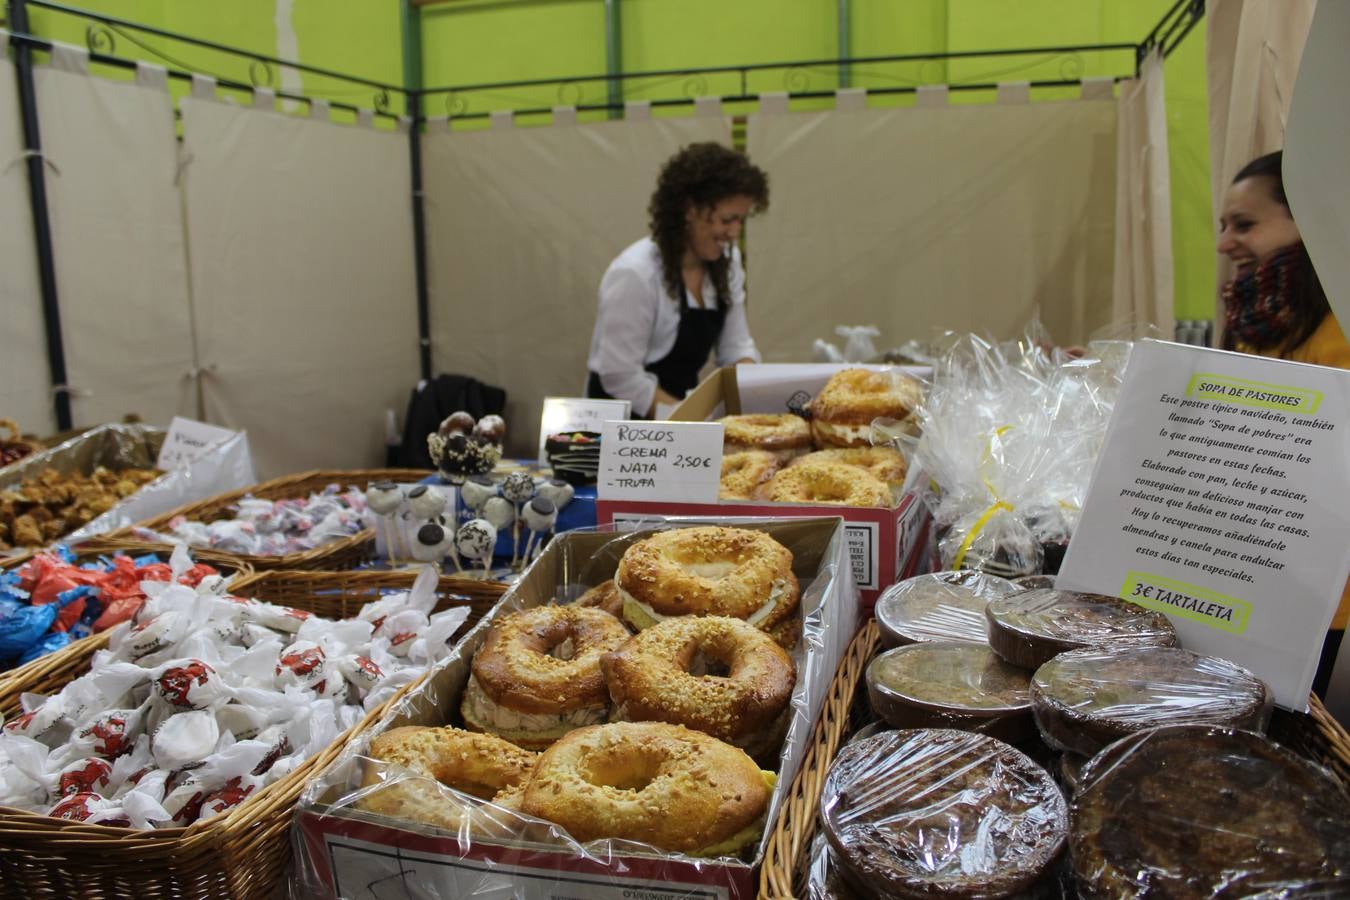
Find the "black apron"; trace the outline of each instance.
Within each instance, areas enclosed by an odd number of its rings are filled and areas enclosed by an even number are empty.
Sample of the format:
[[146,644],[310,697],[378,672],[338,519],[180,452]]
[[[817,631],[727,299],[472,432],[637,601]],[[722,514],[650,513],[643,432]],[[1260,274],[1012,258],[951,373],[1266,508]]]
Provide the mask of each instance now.
[[[659,388],[680,399],[697,385],[699,374],[720,336],[726,315],[726,308],[719,302],[715,308],[697,308],[686,305],[682,310],[675,342],[666,356],[645,366],[645,370],[657,376]],[[613,399],[603,388],[598,373],[590,372],[586,396],[599,399]],[[634,412],[633,419],[646,419],[647,415]]]

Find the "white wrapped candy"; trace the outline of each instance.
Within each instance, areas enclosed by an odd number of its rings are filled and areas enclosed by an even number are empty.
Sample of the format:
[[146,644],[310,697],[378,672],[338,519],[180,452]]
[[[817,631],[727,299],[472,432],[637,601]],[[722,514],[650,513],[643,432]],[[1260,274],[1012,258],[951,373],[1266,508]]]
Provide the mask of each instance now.
[[368,657],[360,655],[352,654],[339,659],[337,664],[339,671],[347,681],[363,693],[373,688],[384,675],[383,670]]
[[413,643],[427,628],[429,624],[428,616],[416,609],[406,609],[389,617],[382,628],[383,635],[389,642],[389,652],[395,656],[407,657]]
[[55,793],[63,797],[85,793],[94,793],[101,794],[109,785],[112,773],[112,764],[106,760],[96,757],[89,757],[70,764],[61,769],[57,776]]
[[484,519],[473,519],[461,526],[456,533],[456,546],[461,555],[476,560],[487,560],[491,558],[497,537],[497,528],[490,522]]
[[64,706],[59,697],[49,699],[41,705],[5,723],[3,727],[5,733],[40,740],[52,734],[55,727],[62,719],[64,714]]
[[168,791],[161,804],[170,817],[171,821],[178,825],[188,825],[197,819],[208,791],[207,787],[195,773],[187,773],[175,781],[170,782]]
[[244,608],[245,615],[257,624],[276,630],[292,634],[296,633],[304,622],[314,615],[307,611],[265,603],[256,603]]
[[231,698],[231,691],[214,669],[199,659],[177,660],[159,669],[153,686],[158,697],[177,709],[199,710],[225,703]]
[[264,786],[264,780],[250,775],[242,775],[231,778],[221,787],[205,796],[200,806],[199,819],[205,819],[225,812],[239,805],[251,794]]
[[66,820],[125,827],[131,824],[129,817],[125,814],[121,803],[105,799],[94,793],[78,793],[63,798],[48,810],[46,814],[51,817]]
[[208,711],[200,710],[179,713],[162,722],[152,735],[151,748],[156,764],[164,769],[177,770],[201,765],[215,750],[221,733],[214,714]]
[[243,741],[256,737],[268,723],[269,717],[265,711],[235,703],[232,703],[221,707],[215,711],[217,723],[221,730],[230,732],[237,741]]
[[536,487],[533,477],[525,471],[516,471],[509,474],[502,483],[501,489],[503,497],[509,501],[516,504],[525,503],[536,495]]
[[318,644],[311,641],[296,641],[282,651],[275,668],[274,676],[277,686],[282,689],[293,686],[314,689],[329,676],[329,663],[323,648]]
[[175,610],[168,610],[150,620],[135,626],[127,636],[119,649],[124,652],[124,658],[135,660],[159,652],[180,642],[188,635],[192,627],[192,620],[186,613]]
[[73,733],[65,749],[67,755],[95,755],[111,759],[131,750],[143,726],[143,714],[141,710],[120,709],[108,711],[78,726]]

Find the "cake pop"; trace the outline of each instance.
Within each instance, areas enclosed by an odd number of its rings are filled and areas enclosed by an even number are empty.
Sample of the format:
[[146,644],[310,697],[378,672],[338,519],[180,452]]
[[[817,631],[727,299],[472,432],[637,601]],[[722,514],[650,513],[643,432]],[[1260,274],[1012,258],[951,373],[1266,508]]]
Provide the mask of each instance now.
[[415,521],[425,522],[443,514],[447,504],[447,497],[440,489],[430,485],[420,484],[407,491],[408,507]]
[[473,519],[461,526],[456,533],[455,544],[459,553],[472,560],[483,562],[483,578],[488,577],[498,530],[486,519]]
[[495,483],[485,476],[481,475],[476,475],[468,478],[460,488],[462,499],[469,510],[476,514],[480,513],[489,498],[496,496],[497,490]]
[[526,527],[530,533],[527,539],[524,555],[524,562],[528,563],[531,558],[531,545],[538,539],[537,549],[542,549],[545,534],[552,531],[557,521],[558,510],[552,501],[542,497],[537,497],[524,506],[522,514]]
[[500,496],[489,497],[482,509],[482,517],[486,519],[499,531],[509,526],[515,521],[516,515],[515,508],[511,502]]
[[560,512],[573,498],[576,491],[572,484],[560,479],[552,479],[539,486],[538,495],[543,498],[550,500]]
[[478,435],[467,436],[460,432],[454,432],[447,436],[436,433],[427,436],[428,453],[446,478],[453,484],[462,484],[468,475],[481,474],[490,471],[501,458],[501,447],[490,443]]
[[[440,564],[454,542],[455,536],[439,522],[428,522],[419,529],[411,549],[412,557],[420,562]],[[459,568],[457,558],[455,567]]]
[[368,508],[381,519],[386,535],[386,551],[392,559],[400,555],[395,516],[403,502],[404,498],[402,489],[392,481],[383,480],[372,483],[368,486],[365,496]]
[[519,522],[521,506],[533,499],[536,493],[536,488],[533,477],[525,471],[516,471],[509,474],[501,485],[502,496],[516,506],[516,524],[513,528],[513,546],[512,567],[516,564],[519,546]]

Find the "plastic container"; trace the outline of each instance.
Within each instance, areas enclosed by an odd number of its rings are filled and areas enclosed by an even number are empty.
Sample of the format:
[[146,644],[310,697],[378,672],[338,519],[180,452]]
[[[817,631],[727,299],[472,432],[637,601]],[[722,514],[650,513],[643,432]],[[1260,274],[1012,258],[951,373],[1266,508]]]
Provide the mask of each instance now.
[[1165,615],[1112,596],[1060,590],[1040,589],[1023,592],[992,600],[986,609],[989,626],[989,643],[998,654],[1012,664],[1035,670],[1058,654],[1086,647],[1109,646],[1114,648],[1148,646],[1176,646],[1177,640],[1175,630]]
[[1014,743],[1034,737],[1036,731],[1031,717],[1030,672],[1007,664],[986,645],[954,641],[908,645],[881,653],[869,664],[865,675],[869,699],[874,710],[896,728],[949,728],[987,734]]
[[1331,773],[1255,733],[1203,726],[1176,726],[1138,733],[1113,744],[1086,766],[1072,806],[1070,848],[1079,895],[1087,900],[1127,897],[1350,897],[1350,796]]
[[1032,712],[1044,741],[1056,749],[1091,756],[1116,740],[1141,730],[1169,725],[1198,724],[1226,726],[1255,731],[1264,731],[1273,704],[1267,686],[1249,671],[1229,661],[1173,647],[1148,647],[1117,650],[1086,649],[1061,654],[1037,670],[1031,682]]
[[1006,897],[1029,889],[1049,873],[1065,842],[1068,818],[1064,798],[1050,775],[1015,748],[988,736],[946,729],[887,732],[845,747],[827,776],[822,792],[821,817],[824,831],[848,881],[865,896],[971,898]]
[[1007,579],[972,571],[947,571],[921,575],[901,581],[883,593],[876,604],[875,615],[880,626],[882,643],[888,648],[926,641],[961,641],[984,643],[988,640],[985,608],[990,600],[1016,592],[1019,588]]

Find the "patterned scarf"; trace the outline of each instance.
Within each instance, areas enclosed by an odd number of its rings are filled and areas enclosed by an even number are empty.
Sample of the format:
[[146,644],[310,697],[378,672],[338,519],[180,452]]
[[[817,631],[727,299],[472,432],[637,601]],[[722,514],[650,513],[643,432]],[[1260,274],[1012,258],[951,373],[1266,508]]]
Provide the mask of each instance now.
[[1222,294],[1225,307],[1225,329],[1238,343],[1260,351],[1278,345],[1287,339],[1294,326],[1294,313],[1288,299],[1298,286],[1299,263],[1305,251],[1301,243],[1296,243],[1277,252],[1274,256],[1226,284]]

